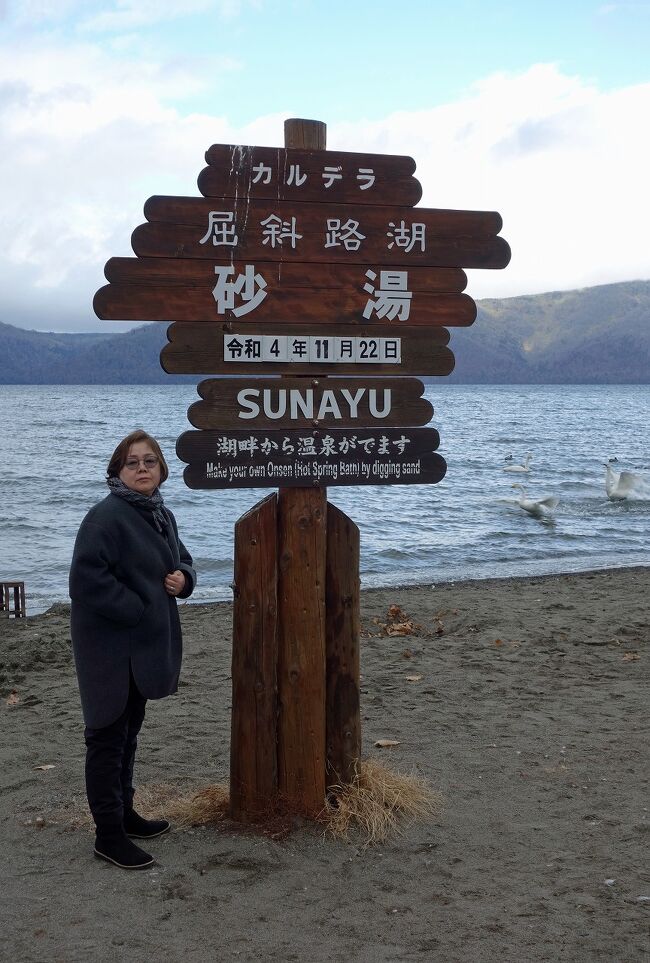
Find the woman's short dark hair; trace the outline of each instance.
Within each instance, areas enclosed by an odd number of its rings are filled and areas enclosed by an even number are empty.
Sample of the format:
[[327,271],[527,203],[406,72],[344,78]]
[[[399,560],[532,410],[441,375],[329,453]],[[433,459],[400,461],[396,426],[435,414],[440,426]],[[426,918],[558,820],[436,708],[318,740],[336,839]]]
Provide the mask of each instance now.
[[125,437],[117,446],[111,457],[107,469],[107,479],[118,477],[124,466],[131,446],[140,442],[147,442],[159,459],[161,472],[160,485],[168,478],[169,470],[161,449],[157,441],[142,429],[137,429]]

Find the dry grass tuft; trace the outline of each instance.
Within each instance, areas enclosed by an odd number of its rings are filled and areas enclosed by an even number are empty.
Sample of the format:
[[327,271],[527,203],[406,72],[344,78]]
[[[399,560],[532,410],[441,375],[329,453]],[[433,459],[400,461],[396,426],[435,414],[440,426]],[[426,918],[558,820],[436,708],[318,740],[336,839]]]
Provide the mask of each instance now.
[[277,839],[286,837],[296,825],[296,820],[301,814],[293,808],[280,796],[265,801],[260,807],[259,813],[248,822],[244,823],[231,822],[229,816],[229,788],[222,785],[210,785],[190,792],[182,791],[180,786],[162,784],[145,786],[137,790],[136,804],[138,811],[146,817],[154,818],[163,815],[179,827],[202,826],[213,826],[228,821],[230,831],[259,833]]
[[365,839],[365,846],[386,840],[391,834],[401,832],[401,822],[409,823],[416,819],[437,818],[442,810],[442,796],[429,787],[425,780],[415,776],[399,774],[392,771],[379,761],[370,759],[360,763],[359,772],[354,781],[348,785],[331,787],[325,809],[320,817],[328,832],[339,838],[347,838],[351,829],[357,829]]
[[189,792],[180,786],[169,784],[145,785],[138,788],[135,802],[139,813],[148,818],[157,818],[162,814],[179,826],[188,826],[209,825],[221,822],[227,815],[229,796],[228,788],[220,785],[212,785]]
[[[386,840],[391,834],[400,832],[402,825],[417,819],[436,818],[442,810],[442,797],[421,778],[393,772],[379,761],[370,759],[360,763],[358,775],[350,785],[330,787],[325,806],[317,818],[326,831],[339,838],[346,838],[352,830],[358,830],[365,846]],[[146,818],[167,817],[178,827],[218,825],[228,820],[230,829],[237,827],[244,832],[260,833],[275,839],[283,838],[298,826],[305,825],[302,814],[279,796],[269,802],[256,820],[248,824],[230,823],[228,815],[229,793],[227,785],[211,785],[190,790],[185,786],[169,783],[159,783],[138,786],[135,803],[138,812]],[[90,816],[80,800],[75,800],[58,816],[74,828],[93,825]]]

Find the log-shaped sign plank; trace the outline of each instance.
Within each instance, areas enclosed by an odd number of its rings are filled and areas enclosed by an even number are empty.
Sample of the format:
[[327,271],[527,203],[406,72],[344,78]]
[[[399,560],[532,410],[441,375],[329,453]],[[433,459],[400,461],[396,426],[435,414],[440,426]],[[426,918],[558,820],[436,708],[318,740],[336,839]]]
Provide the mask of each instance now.
[[207,168],[198,176],[198,187],[204,196],[223,196],[369,204],[387,203],[410,206],[417,203],[422,193],[421,185],[413,176],[416,161],[406,156],[246,146],[242,145],[213,145],[206,153]]
[[237,464],[259,463],[268,457],[283,458],[300,461],[316,458],[323,464],[343,457],[352,459],[364,454],[388,460],[397,454],[418,455],[438,450],[440,442],[439,432],[433,427],[365,429],[360,433],[356,429],[322,428],[252,430],[246,429],[185,431],[176,441],[176,452],[180,460],[189,463],[204,460],[215,461],[219,459]]
[[232,431],[225,433],[214,431],[187,432],[179,437],[176,447],[178,457],[189,464],[184,473],[184,479],[189,488],[204,489],[239,487],[252,488],[263,487],[404,484],[438,483],[444,476],[447,464],[435,451],[440,440],[435,429],[407,429],[401,430],[363,430],[359,432],[340,430],[303,432],[294,430],[259,432]]
[[404,320],[414,325],[469,326],[476,318],[476,304],[467,294],[426,294],[407,291],[408,271],[397,272],[403,279],[404,290],[383,289],[379,279],[388,272],[373,273],[378,287],[372,286],[373,295],[355,288],[327,289],[284,288],[266,284],[264,264],[260,264],[255,272],[249,274],[255,294],[247,301],[240,298],[242,291],[232,290],[233,274],[221,274],[216,284],[196,285],[130,284],[112,283],[99,289],[93,300],[94,310],[98,317],[107,320],[173,321],[206,322],[221,320],[241,323],[277,320],[298,325],[309,323],[372,323],[378,321],[399,326]]
[[[363,238],[356,236],[365,233],[380,234],[386,243],[406,250],[411,244],[419,248],[426,245],[426,235],[447,237],[485,235],[496,236],[502,228],[502,218],[498,212],[427,208],[405,209],[391,204],[361,207],[333,203],[327,204],[220,197],[203,198],[168,195],[154,195],[145,202],[144,213],[147,221],[193,226],[199,228],[199,237],[207,232],[208,236],[203,243],[212,246],[232,247],[227,242],[233,240],[233,232],[225,229],[234,226],[237,234],[243,234],[247,229],[260,234],[267,247],[298,245],[299,236],[317,235],[324,245],[329,241],[330,248],[341,247],[349,251],[363,245]],[[405,237],[402,232],[413,223],[423,224],[425,231],[416,233],[416,239]],[[327,224],[331,220],[343,225],[353,221],[359,225],[353,232],[351,227],[344,231]],[[276,229],[273,219],[267,224],[262,223],[275,215],[280,222],[290,224],[290,230]],[[215,211],[232,212],[233,220],[213,217]]]
[[223,430],[233,428],[350,428],[421,426],[427,424],[433,414],[432,404],[422,397],[425,385],[416,378],[349,379],[345,378],[247,378],[210,378],[199,383],[198,391],[203,400],[192,405],[188,411],[188,420],[196,428]]
[[504,268],[510,259],[510,250],[506,242],[495,234],[501,227],[501,216],[495,212],[450,211],[433,209],[365,206],[355,209],[349,205],[293,204],[286,202],[257,201],[243,202],[225,198],[211,199],[195,198],[153,197],[145,203],[145,215],[149,222],[136,228],[132,235],[132,247],[137,256],[160,257],[236,258],[251,263],[258,261],[307,261],[366,264],[372,268],[414,264],[444,267]]
[[94,301],[95,312],[104,320],[172,320],[187,321],[230,320],[248,323],[269,319],[290,322],[381,322],[465,325],[472,323],[477,311],[470,297],[460,295],[468,280],[461,269],[411,266],[397,274],[371,270],[362,265],[264,262],[254,273],[244,261],[225,262],[146,257],[142,258],[112,258],[105,265],[105,275],[112,284],[99,290]]
[[[107,281],[120,283],[207,284],[212,288],[215,283],[215,265],[232,266],[234,275],[246,274],[246,262],[215,256],[213,260],[159,258],[113,257],[107,261],[104,270]],[[264,277],[269,286],[293,288],[322,289],[339,289],[343,287],[357,287],[361,289],[368,280],[365,267],[358,265],[301,262],[295,263],[265,262]],[[409,266],[408,287],[414,293],[460,293],[466,289],[467,275],[459,268],[447,267],[439,268]]]
[[351,332],[349,326],[306,327],[297,332],[295,326],[278,324],[235,326],[212,323],[177,323],[169,326],[167,336],[170,343],[162,349],[160,359],[163,369],[171,374],[246,374],[395,375],[445,376],[454,369],[454,355],[448,347],[449,333],[444,327],[427,331],[421,328],[405,327],[398,330],[382,326],[360,326]]

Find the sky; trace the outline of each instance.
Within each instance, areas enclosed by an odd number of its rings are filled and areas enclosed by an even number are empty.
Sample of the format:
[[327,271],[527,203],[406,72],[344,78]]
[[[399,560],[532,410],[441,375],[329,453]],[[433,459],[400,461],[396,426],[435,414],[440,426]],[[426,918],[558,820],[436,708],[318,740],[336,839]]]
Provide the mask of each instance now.
[[197,196],[196,178],[212,143],[282,146],[284,119],[299,116],[326,122],[328,149],[411,155],[424,190],[420,206],[500,211],[513,257],[505,271],[469,271],[468,293],[475,298],[516,296],[650,277],[650,189],[650,2],[592,2],[588,0],[265,0],[0,0],[0,246],[0,321],[41,331],[118,331],[134,326],[96,320],[91,307],[108,257],[131,255],[130,234],[143,220],[143,203],[152,193]]

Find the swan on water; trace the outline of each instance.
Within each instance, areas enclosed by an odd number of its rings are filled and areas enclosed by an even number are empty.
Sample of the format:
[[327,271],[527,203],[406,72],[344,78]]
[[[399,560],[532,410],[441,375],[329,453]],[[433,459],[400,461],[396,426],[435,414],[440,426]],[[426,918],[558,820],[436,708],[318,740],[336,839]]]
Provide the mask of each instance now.
[[515,501],[522,510],[535,517],[540,518],[546,518],[551,517],[555,509],[559,503],[559,498],[555,496],[548,496],[538,499],[529,498],[523,486],[519,484],[513,484],[512,487],[520,490],[521,494]]
[[606,469],[605,486],[607,497],[611,500],[625,500],[642,494],[646,486],[643,476],[628,470],[623,470],[618,472],[613,469],[609,461],[603,464]]
[[532,458],[532,454],[528,453],[525,458],[523,464],[506,465],[502,470],[506,472],[517,473],[527,473],[530,471],[529,464]]

